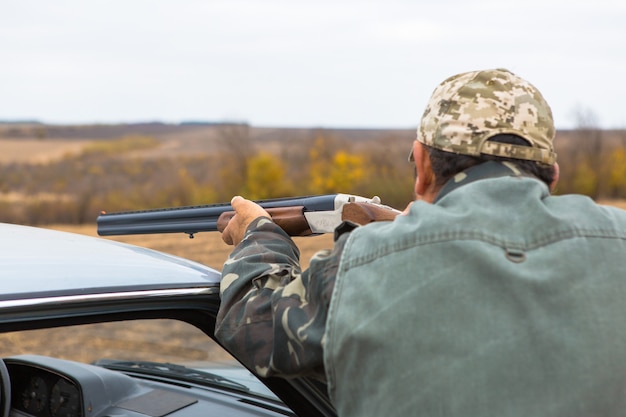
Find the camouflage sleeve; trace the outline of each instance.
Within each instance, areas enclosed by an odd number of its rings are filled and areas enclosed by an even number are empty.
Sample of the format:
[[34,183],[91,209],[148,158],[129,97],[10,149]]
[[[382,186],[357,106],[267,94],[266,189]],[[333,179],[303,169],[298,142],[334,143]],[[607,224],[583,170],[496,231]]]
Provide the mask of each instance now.
[[260,217],[250,225],[242,242],[237,246],[224,264],[221,287],[221,304],[216,323],[216,336],[236,357],[262,377],[275,376],[289,377],[300,376],[309,376],[324,380],[323,355],[323,341],[327,312],[341,253],[347,234],[343,234],[337,241],[333,250],[320,251],[313,256],[308,269],[302,272],[299,261],[299,251],[292,239],[279,227],[268,218]]

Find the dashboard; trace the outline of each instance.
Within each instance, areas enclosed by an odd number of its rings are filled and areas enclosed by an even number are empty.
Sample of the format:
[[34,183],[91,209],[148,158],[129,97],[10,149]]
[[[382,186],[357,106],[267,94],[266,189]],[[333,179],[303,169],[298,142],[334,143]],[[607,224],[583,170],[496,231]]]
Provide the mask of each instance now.
[[99,366],[38,355],[21,355],[3,359],[7,369],[11,394],[9,417],[165,417],[205,417],[213,415],[246,416],[262,416],[293,415],[283,404],[227,389],[206,386],[180,381],[174,378],[159,378],[129,374]]
[[13,409],[25,414],[36,417],[84,417],[81,392],[76,382],[63,375],[53,372],[49,370],[18,363],[9,363],[7,367],[11,376],[11,404]]

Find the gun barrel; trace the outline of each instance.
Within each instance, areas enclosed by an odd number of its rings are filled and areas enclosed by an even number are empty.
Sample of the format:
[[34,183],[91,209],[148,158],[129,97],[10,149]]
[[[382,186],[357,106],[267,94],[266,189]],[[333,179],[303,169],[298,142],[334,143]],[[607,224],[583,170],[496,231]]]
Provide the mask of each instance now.
[[[233,211],[232,207],[228,202],[219,204],[190,206],[111,213],[102,213],[97,219],[97,231],[99,235],[104,236],[139,234],[185,233],[192,237],[195,233],[207,231],[218,231],[217,224],[219,218],[223,213]],[[337,193],[331,195],[309,196],[289,198],[284,198],[256,201],[265,209],[281,208],[297,206],[303,206],[305,211],[322,211],[335,210]]]

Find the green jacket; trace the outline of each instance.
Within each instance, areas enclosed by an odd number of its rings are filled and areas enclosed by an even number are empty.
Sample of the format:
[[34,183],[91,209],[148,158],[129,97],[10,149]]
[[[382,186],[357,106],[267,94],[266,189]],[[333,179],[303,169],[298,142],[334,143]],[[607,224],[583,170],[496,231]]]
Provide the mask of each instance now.
[[476,181],[456,188],[434,204],[415,203],[407,216],[401,216],[391,223],[379,223],[353,231],[343,251],[328,314],[324,357],[330,393],[340,416],[520,416],[613,416],[626,414],[626,214],[619,210],[599,206],[582,196],[551,197],[546,186],[535,179],[507,176]]
[[329,382],[329,391],[340,416],[591,416],[626,415],[626,303],[626,212],[599,206],[582,196],[551,197],[546,186],[538,180],[495,172],[482,179],[448,183],[436,204],[415,203],[407,216],[400,216],[393,222],[372,224],[338,236],[334,249],[315,254],[308,269],[301,272],[297,247],[289,237],[269,219],[256,219],[224,265],[216,335],[236,356],[261,376],[312,376]]

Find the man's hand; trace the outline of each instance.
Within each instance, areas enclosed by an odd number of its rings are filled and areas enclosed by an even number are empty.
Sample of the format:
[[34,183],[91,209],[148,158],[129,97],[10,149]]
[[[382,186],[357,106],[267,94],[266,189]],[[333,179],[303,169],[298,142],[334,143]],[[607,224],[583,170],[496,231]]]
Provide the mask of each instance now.
[[231,205],[237,214],[228,222],[228,224],[222,233],[222,238],[225,243],[229,245],[236,245],[240,243],[244,236],[246,230],[250,223],[259,217],[266,217],[271,218],[267,211],[257,204],[249,200],[247,200],[239,196],[235,196],[231,201]]

